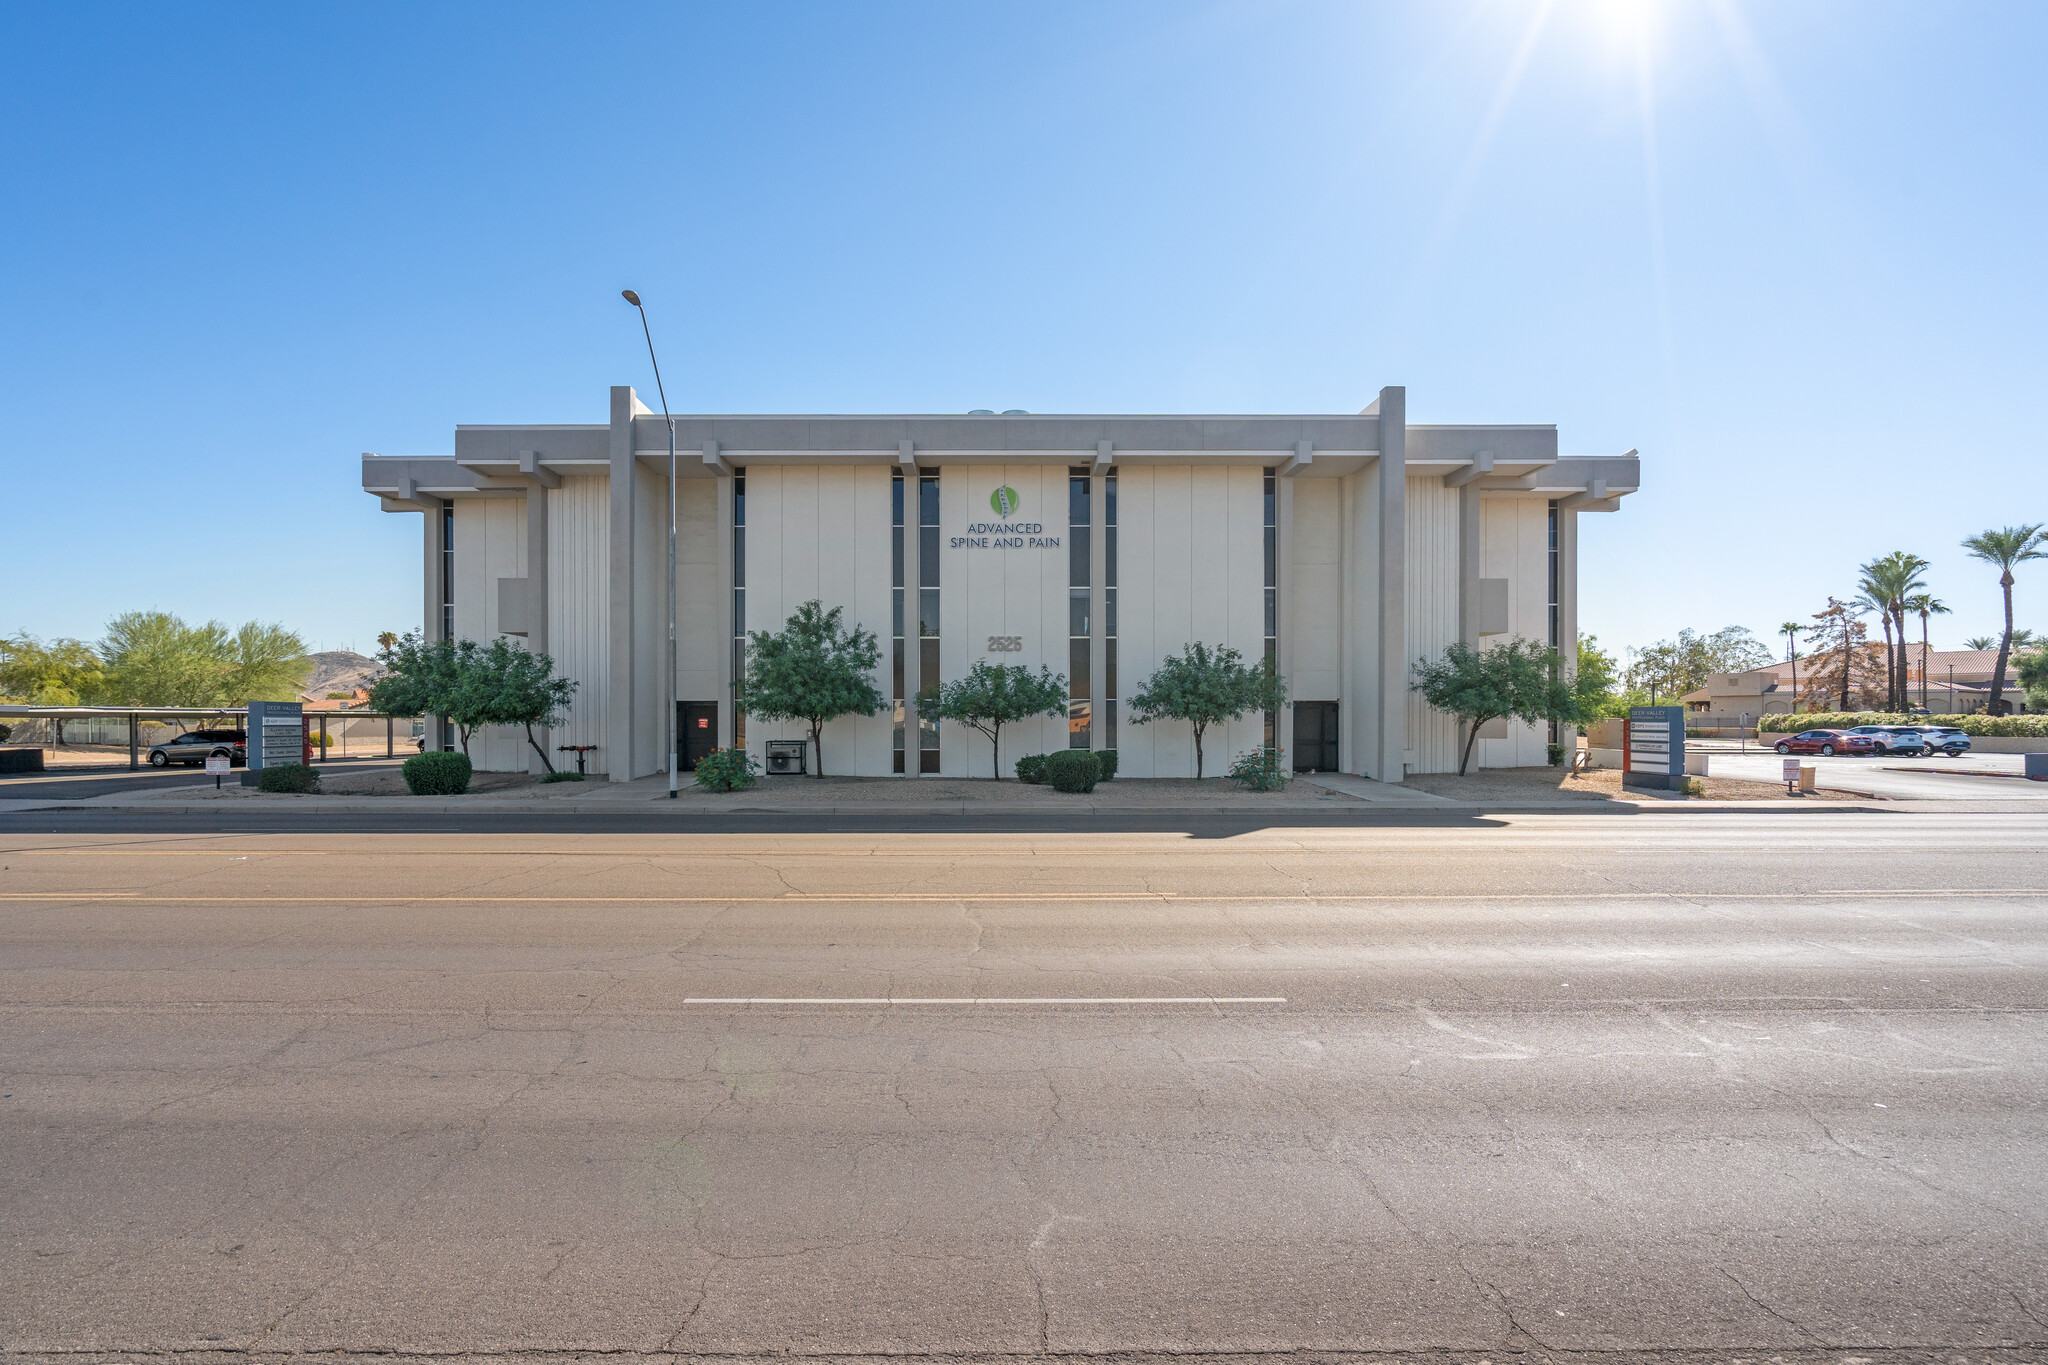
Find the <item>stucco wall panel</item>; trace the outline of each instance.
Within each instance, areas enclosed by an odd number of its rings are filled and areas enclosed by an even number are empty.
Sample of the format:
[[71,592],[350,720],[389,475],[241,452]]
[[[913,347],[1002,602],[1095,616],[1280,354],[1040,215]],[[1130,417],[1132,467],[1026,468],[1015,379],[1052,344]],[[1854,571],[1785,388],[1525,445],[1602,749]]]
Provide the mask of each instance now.
[[[567,477],[560,488],[549,491],[548,521],[551,561],[548,587],[551,651],[560,673],[579,682],[564,723],[552,732],[553,745],[603,745],[605,741],[609,655],[610,504],[607,477]],[[607,770],[602,747],[592,757],[595,771]],[[573,765],[573,755],[550,754],[558,766]]]
[[[1444,487],[1440,477],[1410,477],[1406,489],[1406,593],[1407,663],[1440,659],[1446,647],[1458,639],[1459,494]],[[1459,726],[1455,718],[1436,710],[1411,690],[1406,705],[1406,737],[1409,771],[1421,773],[1455,772],[1458,765]]]
[[[1548,502],[1538,496],[1491,496],[1482,503],[1481,576],[1509,580],[1509,636],[1547,643],[1548,631]],[[1546,762],[1547,727],[1510,722],[1506,739],[1480,739],[1475,762],[1484,767],[1537,766]],[[1499,643],[1491,637],[1482,643]]]

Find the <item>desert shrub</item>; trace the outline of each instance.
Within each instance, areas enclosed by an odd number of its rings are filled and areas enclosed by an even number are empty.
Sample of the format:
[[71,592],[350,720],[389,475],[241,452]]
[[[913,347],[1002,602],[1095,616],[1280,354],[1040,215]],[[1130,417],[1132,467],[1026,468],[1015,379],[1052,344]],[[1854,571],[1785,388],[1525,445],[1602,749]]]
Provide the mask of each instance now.
[[699,786],[711,791],[730,791],[746,789],[753,785],[760,770],[758,761],[741,748],[719,748],[700,758],[695,767],[696,780]]
[[12,727],[4,724],[0,724],[0,743],[4,743],[11,737],[12,731]]
[[1116,774],[1118,763],[1117,749],[1106,749],[1097,752],[1097,757],[1101,767],[1101,780],[1111,780]]
[[1250,789],[1260,791],[1278,791],[1284,788],[1290,776],[1283,763],[1280,751],[1276,748],[1262,746],[1246,753],[1240,754],[1232,761],[1228,776]]
[[286,764],[275,766],[266,766],[258,772],[258,787],[261,792],[311,794],[318,790],[320,775],[317,770],[302,764]]
[[1045,756],[1044,765],[1045,781],[1057,791],[1065,793],[1086,793],[1092,791],[1101,777],[1101,766],[1096,754],[1088,750],[1068,749]]
[[1560,766],[1565,762],[1566,748],[1561,744],[1547,744],[1546,749],[1547,761],[1550,766]]
[[456,752],[428,751],[407,759],[402,766],[402,775],[411,794],[416,796],[464,794],[474,773],[468,756]]
[[1043,754],[1021,756],[1016,762],[1015,771],[1019,780],[1031,784],[1045,784],[1047,780],[1045,768],[1048,756]]
[[1679,791],[1684,795],[1690,797],[1704,796],[1704,785],[1701,779],[1695,776],[1687,776],[1682,779],[1679,786]]
[[584,775],[573,771],[556,771],[545,774],[542,779],[543,783],[570,782],[580,782],[584,780]]

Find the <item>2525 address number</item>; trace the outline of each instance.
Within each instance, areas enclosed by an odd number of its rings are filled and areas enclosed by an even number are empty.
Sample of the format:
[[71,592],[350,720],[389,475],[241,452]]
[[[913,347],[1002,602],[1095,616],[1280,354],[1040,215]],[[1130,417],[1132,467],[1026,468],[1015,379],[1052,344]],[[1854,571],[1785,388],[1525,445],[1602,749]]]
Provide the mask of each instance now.
[[991,653],[1012,652],[1023,652],[1022,636],[988,636],[986,650]]

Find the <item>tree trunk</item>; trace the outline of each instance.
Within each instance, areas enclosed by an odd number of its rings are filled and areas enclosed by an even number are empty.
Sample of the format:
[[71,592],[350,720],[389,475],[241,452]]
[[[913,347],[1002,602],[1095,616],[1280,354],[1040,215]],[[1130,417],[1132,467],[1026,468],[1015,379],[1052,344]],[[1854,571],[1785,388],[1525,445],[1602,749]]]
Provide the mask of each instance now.
[[1896,672],[1892,646],[1892,633],[1890,613],[1888,607],[1880,611],[1881,624],[1884,635],[1887,671],[1886,710],[1893,710],[1896,697]]
[[2012,590],[2014,579],[2008,568],[2003,572],[2000,580],[2004,602],[2004,615],[2005,625],[1995,663],[1989,696],[1988,711],[1991,715],[1999,714],[2003,678],[2009,656],[2013,631],[2013,615]]
[[1478,731],[1489,717],[1474,717],[1462,752],[1458,775],[1462,777],[1466,774],[1471,754],[1476,742]]
[[1000,722],[996,722],[991,733],[992,747],[992,768],[994,780],[1001,782],[1000,743]]
[[1922,613],[1923,631],[1922,679],[1920,705],[1923,710],[1929,709],[1928,694],[1928,681],[1929,663],[1928,614]]
[[1904,712],[1912,706],[1905,606],[1901,603],[1895,606],[1894,617],[1897,632],[1899,667],[1899,711]]
[[534,737],[532,726],[529,722],[525,727],[528,740],[530,745],[542,760],[545,772],[552,775],[555,771],[547,755]]
[[814,777],[821,780],[824,776],[822,750],[822,722],[812,721],[810,725],[810,737],[817,761]]
[[1203,777],[1203,766],[1204,762],[1203,749],[1204,726],[1198,724],[1194,729],[1194,735],[1197,754],[1197,781]]

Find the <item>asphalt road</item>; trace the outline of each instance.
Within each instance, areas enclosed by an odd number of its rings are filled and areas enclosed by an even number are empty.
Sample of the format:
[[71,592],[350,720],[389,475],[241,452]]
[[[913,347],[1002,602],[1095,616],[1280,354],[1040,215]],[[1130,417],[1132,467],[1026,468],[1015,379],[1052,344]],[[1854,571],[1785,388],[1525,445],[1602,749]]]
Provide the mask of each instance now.
[[2048,1341],[2048,1037],[2048,816],[1848,812],[1548,816],[1240,833],[596,835],[0,835],[0,1345],[16,1359],[275,1358],[307,1353],[938,1355],[1344,1351],[1599,1352],[1609,1362],[1677,1349],[1801,1359],[2036,1359]]

